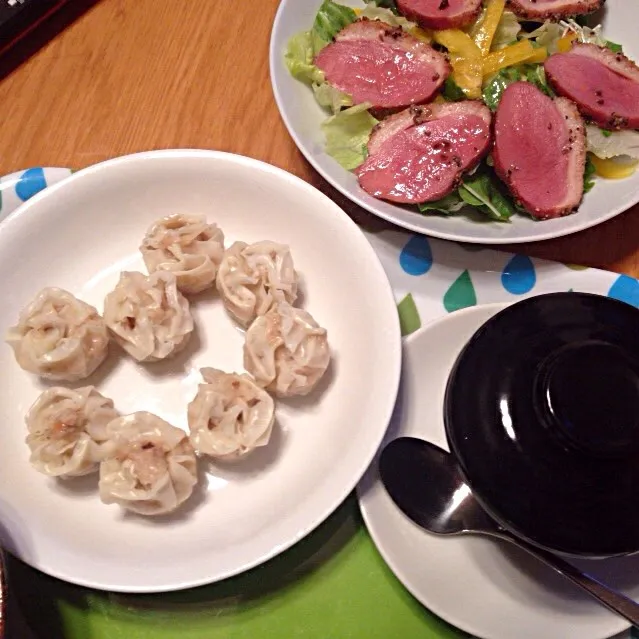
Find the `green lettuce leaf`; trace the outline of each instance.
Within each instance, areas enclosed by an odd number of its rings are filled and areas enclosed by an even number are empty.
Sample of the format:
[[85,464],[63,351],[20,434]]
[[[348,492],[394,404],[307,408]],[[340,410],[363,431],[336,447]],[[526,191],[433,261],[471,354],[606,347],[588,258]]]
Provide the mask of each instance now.
[[496,110],[504,91],[509,85],[520,79],[521,75],[516,67],[507,67],[496,74],[485,83],[482,92],[483,101],[492,111]]
[[388,9],[397,16],[399,13],[395,0],[364,0],[366,4]]
[[497,50],[503,48],[516,41],[518,35],[521,31],[521,26],[516,16],[512,11],[507,10],[502,13],[501,18],[493,38],[491,46],[491,50]]
[[622,45],[608,40],[606,40],[606,47],[615,53],[623,53],[623,49]]
[[451,76],[448,76],[444,84],[442,92],[442,96],[448,101],[456,101],[465,100],[466,97],[462,89],[459,87]]
[[439,200],[431,202],[427,202],[418,204],[419,212],[426,213],[430,211],[434,211],[448,215],[455,213],[462,209],[466,204],[459,195],[457,191],[455,191]]
[[338,4],[330,0],[324,0],[321,5],[316,15],[311,33],[312,48],[315,55],[323,48],[331,42],[336,34],[344,28],[356,20],[357,16],[352,8]]
[[584,193],[588,193],[595,185],[595,175],[596,169],[588,154],[587,156],[586,163],[584,173]]
[[352,105],[352,99],[346,94],[335,88],[326,82],[322,71],[313,64],[314,55],[311,32],[301,32],[289,39],[285,53],[285,63],[292,76],[306,84],[311,85],[317,102],[323,107],[329,109],[334,113],[338,113],[341,109]]
[[367,145],[372,129],[378,122],[367,110],[372,105],[364,103],[346,109],[324,121],[321,126],[326,140],[325,151],[347,170],[353,170],[363,163],[367,156]]
[[465,176],[457,190],[437,201],[418,204],[419,211],[423,213],[434,211],[448,215],[456,213],[466,206],[472,207],[495,221],[508,222],[510,218],[517,210],[514,201],[502,190],[502,186],[494,173],[486,164],[482,163],[477,170]]
[[532,43],[538,46],[546,47],[549,55],[557,52],[557,46],[558,42],[563,35],[566,29],[566,27],[558,23],[548,21],[533,31],[522,36],[523,38],[531,40]]
[[543,64],[533,65],[524,65],[520,68],[525,72],[525,79],[529,82],[533,84],[543,92],[550,97],[554,95],[547,82],[546,76]]
[[353,102],[351,97],[331,85],[327,81],[320,84],[313,84],[312,87],[316,101],[323,107],[331,110],[333,114],[339,113],[343,108],[352,106]]
[[380,20],[394,27],[401,27],[404,31],[408,32],[417,26],[417,24],[392,11],[391,9],[380,6],[370,2],[361,12],[358,17],[361,18],[366,18],[370,20]]
[[517,81],[526,81],[533,84],[547,95],[552,96],[553,94],[547,83],[544,70],[542,65],[521,64],[503,69],[487,81],[484,85],[482,92],[482,96],[485,103],[491,110],[495,111],[497,107],[505,89],[511,84]]
[[314,56],[312,44],[311,33],[309,31],[299,33],[291,37],[288,42],[284,57],[287,68],[293,77],[309,85],[314,83],[319,84],[324,83],[324,75],[322,71],[313,64]]
[[496,221],[507,222],[516,210],[513,201],[502,192],[499,182],[492,172],[481,170],[470,176],[466,177],[458,189],[458,194],[464,202]]

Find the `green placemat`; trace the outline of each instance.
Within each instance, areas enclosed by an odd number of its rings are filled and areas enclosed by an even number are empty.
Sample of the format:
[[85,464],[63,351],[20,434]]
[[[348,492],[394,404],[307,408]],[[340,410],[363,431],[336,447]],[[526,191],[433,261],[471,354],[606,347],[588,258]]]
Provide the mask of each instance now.
[[261,567],[214,585],[163,595],[116,595],[76,587],[44,575],[13,558],[7,560],[11,586],[8,619],[9,639],[279,639],[442,639],[464,637],[424,608],[406,591],[381,559],[362,523],[354,494],[323,524],[305,540]]

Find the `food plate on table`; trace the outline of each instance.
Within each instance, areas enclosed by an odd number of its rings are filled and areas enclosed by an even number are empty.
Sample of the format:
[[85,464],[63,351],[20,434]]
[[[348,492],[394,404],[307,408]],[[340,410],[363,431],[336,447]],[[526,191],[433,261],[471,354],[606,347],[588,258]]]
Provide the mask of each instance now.
[[[442,537],[425,532],[402,514],[385,490],[375,461],[358,487],[361,508],[365,522],[379,551],[400,580],[417,599],[435,613],[464,631],[485,639],[560,637],[564,639],[604,639],[623,631],[628,624],[555,574],[548,568],[507,543],[472,536]],[[495,303],[464,309],[429,324],[405,338],[401,388],[395,414],[385,438],[388,442],[400,436],[417,436],[449,451],[443,417],[443,404],[448,377],[459,354],[478,328],[513,301],[503,292],[504,303]],[[636,577],[637,556],[602,561],[592,560],[572,560],[583,570],[634,598],[639,597],[639,581]]]
[[[270,65],[274,93],[283,120],[300,150],[323,177],[354,202],[381,217],[409,229],[445,239],[492,244],[537,241],[565,235],[596,225],[632,207],[639,199],[639,179],[635,106],[627,114],[616,100],[626,89],[639,92],[639,51],[629,26],[637,17],[637,8],[620,0],[582,3],[592,14],[574,17],[557,9],[571,2],[552,2],[552,10],[540,10],[531,2],[506,3],[500,0],[449,3],[435,19],[423,8],[432,5],[427,0],[315,2],[282,1],[276,17],[271,38]],[[593,77],[585,94],[576,79]],[[456,14],[461,6],[474,8],[465,19]],[[396,83],[384,85],[387,76]]]
[[[3,546],[42,572],[85,586],[122,592],[153,592],[179,589],[217,581],[255,566],[288,548],[324,520],[355,486],[377,449],[390,417],[398,383],[401,353],[399,323],[392,291],[374,250],[352,221],[330,200],[294,176],[255,160],[213,151],[180,150],[143,153],[116,159],[82,170],[30,199],[0,224],[0,242],[4,263],[2,326],[9,342],[0,350],[3,374],[0,395],[6,423],[1,458],[0,522]],[[331,243],[330,259],[316,247]]]

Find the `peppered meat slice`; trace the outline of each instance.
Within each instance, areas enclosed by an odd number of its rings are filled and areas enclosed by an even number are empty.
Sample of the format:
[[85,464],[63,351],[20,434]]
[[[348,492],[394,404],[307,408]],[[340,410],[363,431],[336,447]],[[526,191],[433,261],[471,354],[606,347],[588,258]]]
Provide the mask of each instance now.
[[605,129],[639,129],[639,67],[633,62],[621,53],[614,53],[610,49],[592,44],[579,44],[574,45],[568,52],[555,54],[549,57],[543,65],[549,82],[555,92],[575,102],[583,116]]
[[456,103],[445,103],[411,107],[380,122],[373,131],[368,144],[369,157],[356,171],[360,186],[373,197],[398,203],[411,204],[438,200],[451,192],[457,185],[463,173],[473,168],[489,150],[491,139],[491,111],[480,101],[464,101]]
[[606,0],[508,0],[508,7],[519,17],[526,20],[558,20],[573,16],[589,14],[600,9]]
[[397,0],[397,6],[400,12],[408,18],[419,23],[423,27],[433,29],[459,28],[467,26],[476,20],[481,10],[482,0]]
[[506,184],[513,195],[532,216],[541,219],[556,218],[573,212],[579,205],[583,196],[583,179],[586,155],[586,141],[584,123],[573,103],[562,97],[551,99],[532,84],[525,82],[512,83],[504,92],[495,115],[493,158],[497,174]]
[[370,20],[363,18],[349,25],[337,34],[333,43],[323,48],[315,59],[315,63],[324,73],[326,79],[329,83],[353,98],[354,104],[370,102],[375,109],[399,109],[415,104],[427,102],[435,95],[450,73],[450,66],[445,57],[427,44],[405,33],[402,29],[377,20]]

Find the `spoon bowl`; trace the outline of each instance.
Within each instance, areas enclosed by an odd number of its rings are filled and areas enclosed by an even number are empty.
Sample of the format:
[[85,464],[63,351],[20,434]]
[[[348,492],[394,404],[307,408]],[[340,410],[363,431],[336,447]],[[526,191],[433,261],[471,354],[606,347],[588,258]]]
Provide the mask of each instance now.
[[452,462],[452,456],[440,448],[416,438],[402,437],[388,444],[384,449],[379,461],[381,478],[387,490],[396,504],[411,520],[432,533],[444,535],[453,535],[486,530],[497,532],[497,525],[487,514],[473,495],[470,488],[463,478],[458,466]]

